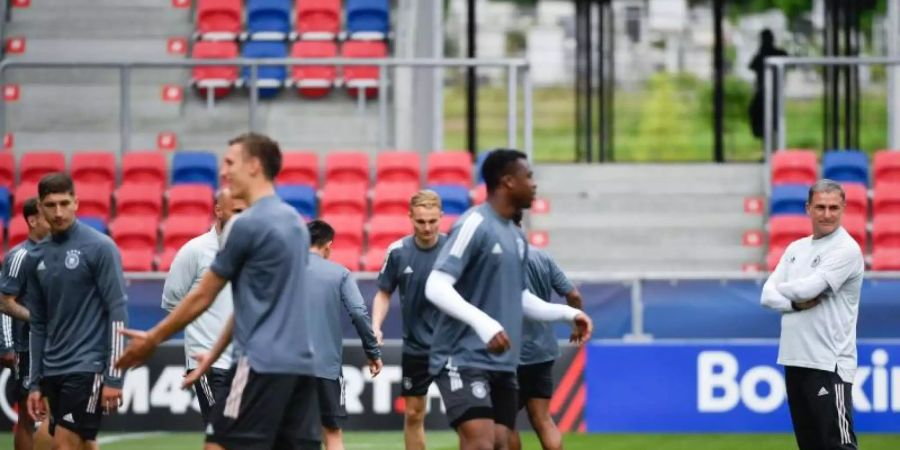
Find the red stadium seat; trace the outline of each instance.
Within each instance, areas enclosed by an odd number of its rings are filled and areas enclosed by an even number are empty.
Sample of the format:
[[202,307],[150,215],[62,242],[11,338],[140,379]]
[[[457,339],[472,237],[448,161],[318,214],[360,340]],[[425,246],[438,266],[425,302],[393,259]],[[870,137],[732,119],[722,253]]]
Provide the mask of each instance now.
[[334,40],[340,32],[342,11],[341,0],[296,0],[295,4],[296,18],[295,25],[298,38],[302,40]]
[[111,236],[119,248],[124,250],[145,249],[149,249],[152,255],[155,251],[157,244],[158,220],[156,217],[144,216],[122,216],[120,215],[112,221],[109,228]]
[[149,216],[157,218],[162,214],[162,190],[157,184],[127,183],[119,187],[115,192],[116,214],[120,216],[124,215],[137,216]]
[[3,152],[0,152],[0,187],[5,187],[8,189],[12,190],[12,187],[15,183],[15,158],[12,152],[7,151]]
[[372,203],[372,208],[373,214],[390,215],[406,215],[409,211],[410,198],[418,191],[418,185],[405,182],[389,182],[387,183],[377,182],[374,188]]
[[80,152],[72,155],[71,166],[71,175],[74,182],[78,185],[84,185],[91,184],[93,185],[102,184],[106,186],[108,191],[111,191],[116,181],[116,158],[113,153],[104,151],[99,151],[95,152]]
[[885,183],[878,184],[874,189],[873,204],[873,215],[876,217],[883,214],[900,214],[900,183]]
[[875,271],[900,271],[900,249],[893,248],[883,249],[877,248],[873,251],[871,268]]
[[408,216],[398,215],[374,215],[369,223],[368,244],[369,249],[378,248],[386,249],[394,242],[404,237],[412,232],[412,227]]
[[868,242],[867,227],[867,220],[865,216],[851,215],[845,215],[841,224],[860,246],[864,254],[866,251]]
[[[321,66],[292,66],[290,77],[298,89],[298,93],[306,97],[315,98],[323,97],[329,93],[334,85],[337,78],[337,68],[333,65],[323,65]],[[301,41],[293,44],[290,55],[295,58],[332,58],[337,56],[337,47],[335,43],[330,41]]]
[[873,221],[873,249],[886,248],[891,248],[900,249],[900,214],[884,214],[875,217]]
[[196,31],[200,39],[209,40],[222,40],[229,41],[237,39],[242,30],[242,14],[243,6],[241,0],[198,0],[197,8]]
[[[192,82],[197,89],[200,95],[207,96],[207,90],[212,89],[215,98],[221,98],[228,94],[239,77],[239,66],[198,66],[193,68],[192,75]],[[194,44],[192,56],[195,59],[234,59],[239,56],[238,45],[234,42],[218,42],[202,41]]]
[[418,186],[420,183],[420,174],[421,160],[419,154],[415,152],[403,151],[389,151],[379,153],[376,158],[376,182],[402,182],[414,184]]
[[337,214],[324,216],[322,219],[335,229],[335,238],[331,248],[340,249],[355,249],[358,255],[361,250],[363,242],[363,236],[364,220],[362,215],[353,215]]
[[460,216],[445,215],[441,217],[440,225],[440,229],[439,227],[441,233],[447,234],[451,231],[452,227],[458,218]]
[[809,217],[802,215],[783,215],[771,217],[769,223],[769,234],[770,238],[769,243],[770,247],[775,248],[785,248],[794,241],[812,234],[812,226]]
[[318,182],[319,170],[318,154],[310,151],[285,151],[282,156],[282,167],[277,177],[277,183],[285,185],[308,185],[317,188],[319,184]]
[[361,251],[357,248],[333,248],[329,260],[330,260],[345,267],[351,271],[358,271],[360,266]]
[[23,154],[20,160],[20,183],[38,183],[43,176],[49,173],[65,171],[65,157],[63,153],[56,151],[37,151]]
[[214,209],[213,188],[205,184],[182,184],[171,187],[167,192],[168,204],[168,216],[180,215],[212,217]]
[[13,215],[20,215],[25,201],[30,198],[37,197],[37,182],[31,182],[29,183],[24,183],[20,184],[16,187],[13,195],[14,197],[14,204]]
[[211,223],[211,218],[207,215],[203,216],[191,215],[170,215],[163,225],[162,236],[163,242],[162,242],[164,250],[177,250],[190,240],[209,231]]
[[167,163],[164,155],[157,151],[137,151],[126,153],[122,159],[122,184],[153,184],[157,185],[160,191],[167,185],[168,176]]
[[786,249],[785,247],[770,247],[766,257],[767,270],[771,272],[775,270],[783,254]]
[[[378,66],[345,66],[343,70],[344,81],[348,89],[348,93],[355,97],[359,95],[359,89],[363,89],[367,98],[373,98],[377,95],[379,79],[379,70]],[[347,58],[383,58],[387,56],[387,48],[385,43],[381,41],[348,41],[343,44],[342,51],[342,55]]]
[[850,216],[859,216],[864,218],[868,218],[868,192],[865,186],[857,183],[847,183],[842,185],[845,192],[846,202],[845,215]]
[[346,151],[344,152],[334,152],[327,154],[325,162],[325,185],[335,182],[346,183],[357,183],[369,186],[369,158],[367,153],[363,152]]
[[104,182],[97,184],[76,184],[76,195],[78,199],[78,208],[77,215],[80,217],[93,217],[101,219],[105,222],[109,220],[111,212],[111,187]]
[[772,157],[772,184],[814,184],[818,177],[818,164],[817,155],[812,150],[782,150],[774,153]]
[[26,240],[28,236],[28,227],[24,218],[20,213],[11,218],[8,230],[9,235],[8,244],[10,248]]
[[366,187],[360,184],[352,184],[332,183],[326,185],[321,193],[320,206],[320,215],[341,214],[348,214],[362,216],[367,215],[366,200]]
[[143,248],[119,249],[122,260],[123,271],[130,272],[147,272],[153,270],[154,251],[150,248]]
[[487,197],[487,193],[485,184],[481,183],[472,190],[472,201],[473,205],[478,205],[485,202]]
[[451,184],[464,186],[468,188],[472,185],[472,161],[469,152],[443,152],[431,153],[428,158],[427,180],[427,184],[431,185],[442,184]]
[[873,174],[875,187],[882,183],[900,183],[900,151],[894,150],[882,150],[874,154],[873,163]]
[[168,272],[175,257],[177,253],[177,249],[168,248],[170,249],[164,249],[162,253],[157,257],[157,266],[159,271],[164,272]]
[[386,248],[369,248],[363,259],[363,270],[374,272],[380,271],[386,256]]

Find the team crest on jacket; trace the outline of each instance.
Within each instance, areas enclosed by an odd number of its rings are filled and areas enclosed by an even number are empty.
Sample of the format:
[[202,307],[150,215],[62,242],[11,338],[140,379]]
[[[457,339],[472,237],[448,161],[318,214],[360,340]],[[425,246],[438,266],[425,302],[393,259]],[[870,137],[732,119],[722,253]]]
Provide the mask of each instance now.
[[66,268],[71,270],[77,268],[80,262],[80,251],[75,249],[67,251],[66,256],[64,263]]

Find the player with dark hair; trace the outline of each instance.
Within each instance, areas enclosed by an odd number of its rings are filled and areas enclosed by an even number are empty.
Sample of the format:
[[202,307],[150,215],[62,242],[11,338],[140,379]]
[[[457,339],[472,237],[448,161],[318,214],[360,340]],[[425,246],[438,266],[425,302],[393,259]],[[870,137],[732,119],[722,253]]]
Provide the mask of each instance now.
[[443,313],[436,323],[430,361],[430,372],[436,375],[451,426],[458,432],[462,450],[484,450],[507,447],[518,409],[516,372],[521,344],[523,317],[545,321],[570,321],[574,326],[572,341],[580,343],[589,338],[593,323],[584,313],[569,306],[549,303],[529,292],[526,285],[528,249],[524,234],[511,220],[519,211],[530,207],[537,189],[525,154],[515,150],[499,149],[491,152],[484,161],[482,169],[488,194],[487,203],[472,208],[457,221],[446,244],[442,247],[426,285],[426,296]]

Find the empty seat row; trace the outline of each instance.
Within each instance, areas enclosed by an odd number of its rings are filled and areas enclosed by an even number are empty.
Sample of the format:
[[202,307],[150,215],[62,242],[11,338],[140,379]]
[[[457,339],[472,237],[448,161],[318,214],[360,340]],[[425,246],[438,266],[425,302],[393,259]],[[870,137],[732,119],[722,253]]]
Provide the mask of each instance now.
[[[774,216],[786,214],[805,214],[805,208],[808,197],[809,185],[786,184],[773,186],[770,202],[770,214]],[[876,217],[881,214],[894,213],[900,212],[900,183],[880,183],[874,190],[872,201],[872,211]],[[869,207],[868,189],[859,184],[843,184],[846,202],[845,215],[868,217]]]
[[[784,150],[775,153],[772,157],[772,181],[774,185],[789,184],[812,184],[819,178],[818,159],[814,151],[807,150]],[[845,183],[857,183],[869,187],[869,164],[868,157],[865,153],[855,150],[827,151],[822,157],[822,177]],[[900,151],[882,150],[874,154],[872,168],[872,178],[876,187],[879,183],[888,182],[900,182]]]
[[[323,215],[342,214],[364,217],[368,215],[368,188],[360,183],[329,183],[321,192],[321,196],[317,202],[315,189],[306,185],[278,185],[277,194],[306,218],[316,217],[318,212]],[[378,183],[373,190],[372,199],[372,214],[406,214],[409,209],[409,201],[419,188],[419,184],[405,183]],[[471,205],[470,193],[467,188],[456,185],[437,185],[429,187],[441,197],[445,214],[459,215],[465,212]]]

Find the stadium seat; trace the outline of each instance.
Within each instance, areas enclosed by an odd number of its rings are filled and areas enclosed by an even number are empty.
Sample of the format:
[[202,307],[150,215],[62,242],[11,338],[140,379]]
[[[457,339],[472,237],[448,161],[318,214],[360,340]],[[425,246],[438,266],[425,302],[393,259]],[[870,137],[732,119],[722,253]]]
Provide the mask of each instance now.
[[417,152],[407,151],[387,151],[378,153],[376,160],[376,182],[395,182],[411,183],[418,186],[420,183],[421,174],[420,176],[421,158]]
[[246,4],[247,18],[247,31],[251,40],[256,41],[283,41],[287,39],[291,30],[291,11],[292,7],[291,0],[247,0]]
[[[258,66],[257,80],[258,90],[260,98],[271,98],[277,95],[287,78],[287,68],[283,65]],[[287,45],[281,42],[256,42],[252,41],[244,44],[242,54],[244,58],[284,58],[288,56]],[[243,67],[241,74],[243,82],[249,89],[250,85],[251,70],[250,67]]]
[[407,182],[382,182],[378,181],[375,185],[373,192],[372,203],[372,210],[373,214],[390,215],[406,215],[409,211],[410,198],[418,191],[418,185]]
[[125,215],[130,216],[148,216],[156,218],[160,217],[162,210],[162,190],[156,183],[126,183],[119,187],[115,193],[116,215],[121,216]]
[[28,238],[28,227],[24,218],[20,213],[11,219],[8,226],[8,249],[24,241]]
[[480,205],[486,201],[487,197],[486,185],[483,182],[474,188],[471,193],[472,197],[472,201],[473,205]]
[[217,159],[215,154],[207,152],[197,151],[183,151],[174,153],[172,161],[172,185],[185,184],[206,184],[215,190],[218,185],[218,178]]
[[890,249],[879,249],[877,248],[873,251],[871,267],[873,271],[900,271],[900,249],[888,248]]
[[6,151],[0,153],[0,187],[4,187],[11,190],[15,183],[15,158],[12,152]]
[[368,249],[376,248],[385,249],[394,242],[413,232],[409,217],[404,215],[374,215],[369,223],[368,241]]
[[[334,85],[337,78],[337,69],[335,65],[309,66],[296,65],[291,67],[291,80],[297,88],[299,94],[306,97],[315,98],[323,97],[329,93]],[[335,43],[330,41],[301,41],[293,44],[290,55],[295,58],[332,58],[337,56],[337,47]]]
[[169,215],[162,228],[163,247],[165,250],[172,249],[177,250],[190,240],[209,231],[212,221],[209,215],[200,216],[196,215]]
[[318,154],[314,152],[302,151],[287,151],[282,153],[282,167],[276,179],[277,183],[281,184],[300,185],[305,185],[317,188],[319,184],[318,180],[319,170]]
[[88,216],[84,217],[79,214],[78,218],[81,222],[81,223],[102,233],[107,235],[108,231],[107,221],[100,219],[100,218]]
[[470,205],[470,194],[468,188],[456,185],[434,185],[429,188],[437,193],[441,198],[443,213],[451,215],[460,215],[466,212]]
[[475,167],[476,173],[476,183],[484,183],[483,175],[481,171],[484,161],[491,152],[484,152],[479,154],[478,155],[476,161]]
[[867,224],[867,220],[865,217],[856,215],[845,215],[842,220],[841,224],[843,227],[860,246],[863,252],[866,253],[868,243]]
[[307,185],[277,185],[276,192],[279,197],[294,208],[300,214],[307,220],[317,217],[316,193],[315,188]]
[[[192,70],[192,83],[199,95],[204,96],[208,95],[207,90],[212,89],[215,98],[221,98],[230,93],[239,77],[239,66],[195,66]],[[235,59],[240,55],[236,42],[220,42],[203,41],[193,44],[192,59]]]
[[386,256],[386,248],[370,248],[367,251],[363,258],[363,271],[377,272],[381,270]]
[[[343,69],[343,75],[344,81],[348,89],[348,93],[354,97],[359,96],[359,89],[364,89],[364,95],[368,98],[373,98],[378,94],[379,74],[379,66],[345,66]],[[378,41],[346,41],[342,47],[342,55],[347,58],[383,58],[387,56],[387,48],[384,42]]]
[[369,186],[369,158],[367,153],[361,152],[346,151],[344,152],[334,152],[327,154],[325,162],[325,185],[336,182],[343,183],[357,183],[365,186]]
[[388,0],[346,0],[347,31],[351,39],[366,39],[381,40],[386,38],[388,34],[390,25],[389,20],[389,12],[390,8]]
[[324,221],[334,228],[335,232],[335,238],[331,248],[338,249],[353,249],[357,251],[357,255],[360,254],[363,242],[363,233],[364,223],[363,216],[357,215],[336,214],[321,217]]
[[440,223],[440,232],[448,235],[459,216],[449,215],[444,214],[441,218]]
[[349,214],[359,216],[364,216],[367,214],[366,201],[366,189],[364,185],[358,184],[330,183],[325,186],[321,193],[320,203],[320,210],[322,215],[342,214]]
[[197,5],[196,31],[198,39],[217,41],[234,41],[239,37],[242,31],[242,24],[243,6],[241,0],[198,0]]
[[882,183],[874,188],[873,203],[873,213],[874,217],[885,214],[900,214],[900,183]]
[[854,150],[843,150],[841,151],[830,151],[825,153],[822,160],[824,178],[844,183],[857,183],[868,186],[868,159],[865,153]]
[[470,154],[466,152],[438,152],[429,154],[427,165],[427,182],[429,185],[448,184],[454,184],[464,186],[468,188],[472,185],[472,163]]
[[126,153],[122,159],[122,184],[155,184],[161,191],[166,185],[168,180],[167,169],[167,163],[164,155],[157,151],[139,151]]
[[66,164],[64,154],[57,151],[37,151],[25,153],[21,156],[19,167],[20,173],[20,183],[38,183],[43,176],[49,173],[58,172],[64,172]]
[[120,249],[120,253],[122,261],[122,270],[128,272],[147,272],[153,270],[154,251],[150,248],[134,248],[130,249]]
[[770,215],[774,216],[777,215],[806,214],[806,203],[810,186],[791,184],[773,186],[770,201]]
[[16,187],[13,195],[14,201],[13,215],[17,215],[21,214],[24,202],[30,198],[37,197],[37,182],[31,182],[27,183],[21,183]]
[[92,184],[76,183],[75,189],[78,200],[78,216],[93,217],[100,219],[106,222],[109,220],[111,212],[111,198],[112,194],[111,187],[104,183],[96,184]]
[[884,215],[876,216],[873,221],[873,249],[884,248],[889,248],[900,249],[900,214],[886,214]]
[[812,234],[812,226],[809,217],[804,215],[785,215],[771,217],[769,223],[769,244],[770,248],[785,248],[794,241]]
[[845,192],[846,205],[845,210],[845,216],[858,216],[864,218],[868,218],[868,190],[862,185],[855,183],[849,183],[842,186]]
[[330,260],[345,267],[351,271],[359,271],[361,252],[358,248],[333,248],[329,260]]
[[114,153],[102,151],[96,152],[85,152],[73,153],[71,161],[71,175],[76,185],[99,184],[105,185],[108,191],[112,190],[116,182],[116,158]]
[[204,184],[183,184],[171,187],[167,192],[168,202],[168,215],[171,217],[175,215],[188,215],[208,217],[212,216],[214,209],[213,189],[209,186]]
[[786,249],[785,247],[770,247],[769,251],[767,252],[766,259],[767,270],[771,272],[775,270],[783,254]]
[[332,41],[336,39],[340,32],[341,24],[341,0],[296,0],[295,5],[296,17],[295,28],[298,39],[303,40],[319,40]]
[[10,193],[7,187],[0,186],[0,218],[3,224],[8,223],[11,213],[11,202],[10,204],[11,197]]
[[164,272],[168,272],[175,257],[177,253],[177,249],[168,248],[170,249],[164,249],[162,253],[157,257],[157,267],[159,271]]
[[110,223],[109,228],[111,236],[121,250],[148,249],[153,253],[157,245],[158,220],[154,217],[142,216],[125,216],[119,215]]
[[874,154],[873,165],[873,173],[874,185],[876,186],[880,183],[900,183],[900,151],[896,150],[882,150]]
[[789,184],[804,184],[811,185],[818,179],[818,162],[816,153],[810,150],[782,150],[774,153],[771,160],[772,172],[772,185]]

